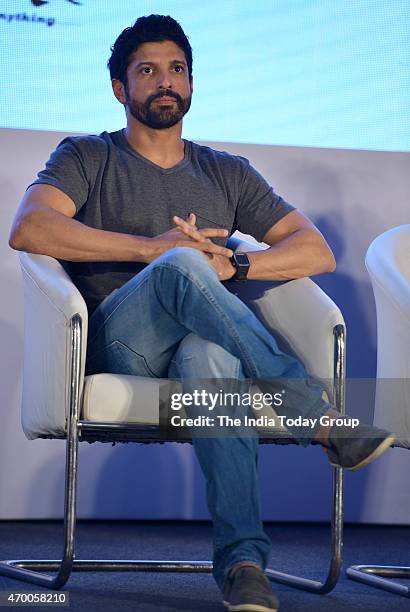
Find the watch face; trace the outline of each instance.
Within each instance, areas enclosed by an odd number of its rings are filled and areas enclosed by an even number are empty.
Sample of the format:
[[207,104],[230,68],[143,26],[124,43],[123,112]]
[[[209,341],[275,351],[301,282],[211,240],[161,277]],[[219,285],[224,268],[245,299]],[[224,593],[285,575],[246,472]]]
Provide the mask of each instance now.
[[235,253],[233,258],[235,267],[236,267],[236,272],[233,279],[243,281],[247,279],[247,276],[250,265],[249,259],[246,253],[242,253],[238,252],[240,253]]
[[236,256],[236,260],[239,266],[247,266],[249,261],[248,257],[246,254],[242,253],[237,253]]

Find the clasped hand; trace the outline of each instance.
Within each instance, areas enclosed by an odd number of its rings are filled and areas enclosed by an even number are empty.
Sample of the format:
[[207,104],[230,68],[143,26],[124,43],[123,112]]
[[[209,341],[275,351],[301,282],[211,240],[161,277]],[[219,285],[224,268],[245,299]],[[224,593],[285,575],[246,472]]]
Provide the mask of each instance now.
[[154,238],[154,240],[169,241],[175,246],[190,246],[202,251],[207,257],[211,266],[215,269],[221,282],[230,278],[235,274],[235,269],[229,259],[233,254],[230,249],[214,244],[211,239],[215,237],[225,237],[229,234],[227,230],[220,228],[208,228],[199,230],[196,226],[196,217],[194,213],[190,213],[186,221],[174,215],[173,220],[176,226],[170,230]]

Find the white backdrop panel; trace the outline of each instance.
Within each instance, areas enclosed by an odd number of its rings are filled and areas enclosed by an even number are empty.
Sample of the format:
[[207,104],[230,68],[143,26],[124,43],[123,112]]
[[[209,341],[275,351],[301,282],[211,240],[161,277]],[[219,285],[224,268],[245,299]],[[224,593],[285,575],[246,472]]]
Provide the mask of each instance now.
[[[348,326],[348,372],[350,376],[373,376],[375,372],[375,312],[371,288],[364,264],[366,249],[375,236],[392,227],[409,222],[410,154],[402,153],[217,143],[207,142],[210,146],[246,156],[271,182],[278,192],[313,219],[333,247],[338,263],[337,272],[315,278],[342,309]],[[11,223],[22,194],[58,142],[66,135],[62,133],[5,129],[0,131],[1,257],[0,281],[1,285],[0,328],[2,340],[0,351],[1,426],[0,431],[0,519],[39,518],[61,518],[63,505],[64,443],[60,441],[26,440],[20,426],[20,404],[23,324],[22,289],[17,253],[9,249],[7,241]],[[81,444],[78,516],[86,518],[207,518],[203,479],[190,445],[96,445]],[[260,467],[264,518],[275,520],[327,520],[329,516],[330,478],[331,472],[320,449],[262,447]],[[410,455],[407,451],[395,450],[365,471],[347,476],[346,519],[350,521],[410,524],[410,488],[404,487],[410,463]],[[372,406],[365,406],[365,412],[370,419]],[[386,493],[380,501],[380,489]]]

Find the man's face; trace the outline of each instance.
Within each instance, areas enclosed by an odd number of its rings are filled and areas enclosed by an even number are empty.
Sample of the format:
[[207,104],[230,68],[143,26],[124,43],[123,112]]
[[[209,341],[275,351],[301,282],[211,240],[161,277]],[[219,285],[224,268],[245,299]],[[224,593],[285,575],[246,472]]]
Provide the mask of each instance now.
[[190,108],[192,92],[192,83],[189,78],[187,65],[184,52],[173,41],[162,41],[164,42],[143,43],[132,56],[127,71],[127,84],[123,89],[124,101],[129,112],[135,119],[153,129],[163,129],[171,127],[180,121]]

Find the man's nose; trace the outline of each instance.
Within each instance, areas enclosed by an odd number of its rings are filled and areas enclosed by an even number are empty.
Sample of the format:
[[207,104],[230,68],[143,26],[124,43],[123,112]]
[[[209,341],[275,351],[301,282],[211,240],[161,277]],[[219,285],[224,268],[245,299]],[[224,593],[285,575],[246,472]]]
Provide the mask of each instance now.
[[171,89],[172,87],[172,80],[170,74],[167,72],[161,72],[158,74],[157,85],[160,88]]

